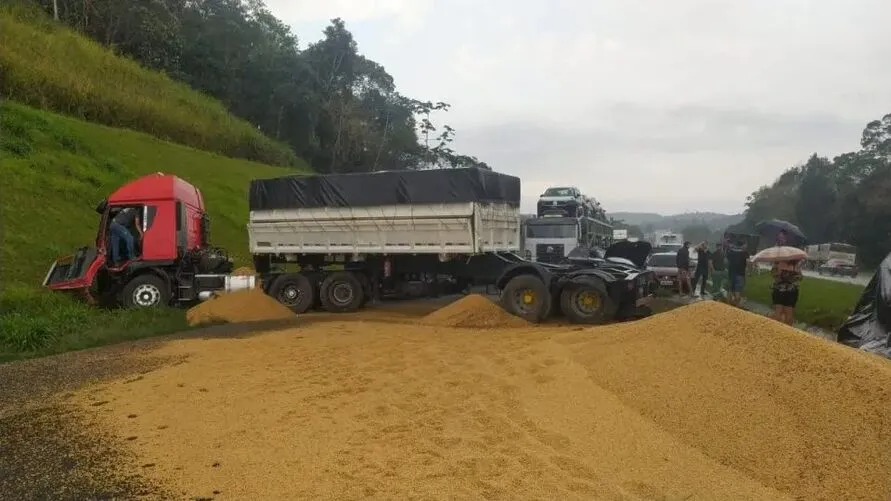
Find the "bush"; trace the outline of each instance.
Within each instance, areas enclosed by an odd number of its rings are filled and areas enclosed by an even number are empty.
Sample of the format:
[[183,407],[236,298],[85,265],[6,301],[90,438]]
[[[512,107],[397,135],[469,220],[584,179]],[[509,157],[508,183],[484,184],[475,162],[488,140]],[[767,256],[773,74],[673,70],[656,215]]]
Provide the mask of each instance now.
[[[231,115],[221,103],[161,74],[142,67],[136,62],[116,55],[100,45],[48,19],[42,12],[15,4],[0,6],[0,92],[5,98],[102,124],[142,131],[163,139],[232,157],[249,159],[276,165],[295,166],[299,161],[290,148],[263,135],[252,125]],[[11,141],[3,147],[14,154],[26,154],[27,147]]]
[[109,310],[93,307],[63,293],[54,293],[18,286],[5,290],[0,297],[0,360],[22,358],[57,353],[183,330],[187,328],[184,311],[170,308],[148,310]]

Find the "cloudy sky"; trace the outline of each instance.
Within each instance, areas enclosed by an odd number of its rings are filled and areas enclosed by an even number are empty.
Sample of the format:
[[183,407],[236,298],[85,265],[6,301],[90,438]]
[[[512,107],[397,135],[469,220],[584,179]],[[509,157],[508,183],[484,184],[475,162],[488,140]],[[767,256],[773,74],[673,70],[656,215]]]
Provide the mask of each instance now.
[[671,213],[700,210],[738,212],[746,196],[813,152],[830,156],[857,148],[863,125],[891,111],[891,3],[886,0],[750,0],[743,2],[703,0],[266,0],[269,9],[293,28],[303,46],[319,39],[330,18],[343,17],[365,55],[385,66],[402,93],[416,98],[447,101],[453,108],[438,119],[456,128],[455,149],[482,159],[499,171],[522,177],[524,209],[533,212],[534,202],[547,185],[575,185],[601,201],[607,210]]

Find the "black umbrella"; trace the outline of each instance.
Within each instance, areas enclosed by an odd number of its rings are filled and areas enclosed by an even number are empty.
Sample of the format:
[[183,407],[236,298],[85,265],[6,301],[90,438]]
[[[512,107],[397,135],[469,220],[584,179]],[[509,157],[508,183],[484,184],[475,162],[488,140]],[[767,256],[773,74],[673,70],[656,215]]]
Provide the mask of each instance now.
[[762,236],[769,237],[775,237],[781,231],[785,231],[787,238],[787,244],[795,246],[798,245],[804,245],[807,241],[806,237],[799,227],[787,221],[775,219],[763,221],[758,223],[755,228]]

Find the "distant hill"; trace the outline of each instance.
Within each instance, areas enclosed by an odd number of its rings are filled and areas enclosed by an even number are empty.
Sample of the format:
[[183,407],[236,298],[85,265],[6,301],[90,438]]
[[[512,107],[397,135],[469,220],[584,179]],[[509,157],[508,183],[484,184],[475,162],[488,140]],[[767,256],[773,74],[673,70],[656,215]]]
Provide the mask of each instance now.
[[722,230],[728,226],[736,224],[743,220],[743,214],[735,214],[731,215],[711,212],[699,212],[670,215],[662,215],[653,213],[621,212],[609,213],[610,217],[623,221],[628,224],[637,226],[646,231],[646,226],[652,226],[651,230],[672,229],[679,231],[688,226],[700,224],[704,224],[714,231]]

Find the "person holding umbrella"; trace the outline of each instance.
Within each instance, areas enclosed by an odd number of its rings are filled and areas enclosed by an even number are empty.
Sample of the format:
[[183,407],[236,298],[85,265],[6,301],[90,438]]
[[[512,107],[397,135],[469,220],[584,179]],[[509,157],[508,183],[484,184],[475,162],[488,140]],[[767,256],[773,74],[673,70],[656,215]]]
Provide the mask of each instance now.
[[788,241],[788,237],[786,232],[783,228],[777,232],[776,239],[776,246],[786,246]]
[[800,249],[789,246],[775,246],[764,250],[755,255],[753,261],[773,262],[771,272],[773,279],[771,294],[774,311],[773,319],[790,325],[794,324],[794,312],[799,296],[799,284],[802,278],[801,266],[807,254]]
[[774,318],[779,321],[793,326],[794,320],[794,314],[799,296],[799,284],[802,278],[801,265],[802,261],[797,260],[795,261],[780,261],[775,263],[771,271],[774,278],[772,289],[772,300],[774,311]]

